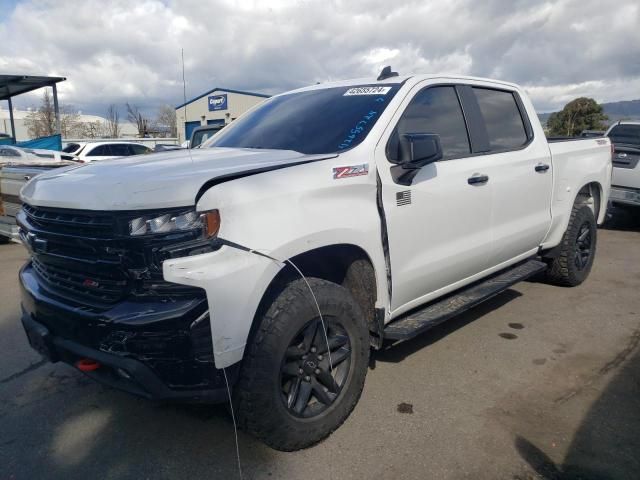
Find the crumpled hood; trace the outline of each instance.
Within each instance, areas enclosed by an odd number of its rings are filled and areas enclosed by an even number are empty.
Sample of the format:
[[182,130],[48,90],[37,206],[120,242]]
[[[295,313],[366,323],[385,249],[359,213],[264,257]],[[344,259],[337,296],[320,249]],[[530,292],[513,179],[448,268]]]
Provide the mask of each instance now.
[[336,155],[307,155],[292,151],[221,148],[204,148],[206,149],[179,150],[101,161],[59,169],[39,175],[26,184],[21,191],[21,199],[28,204],[38,206],[90,210],[130,210],[164,208],[195,205],[196,195],[205,183],[220,177],[256,170],[260,170],[330,158]]

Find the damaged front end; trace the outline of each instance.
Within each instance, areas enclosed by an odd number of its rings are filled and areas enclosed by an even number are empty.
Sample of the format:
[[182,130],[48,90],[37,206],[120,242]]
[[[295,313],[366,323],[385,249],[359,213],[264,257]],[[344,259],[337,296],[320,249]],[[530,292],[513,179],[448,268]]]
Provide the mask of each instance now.
[[[17,217],[21,238],[33,256],[20,272],[23,295],[23,322],[32,346],[51,359],[75,365],[89,358],[99,367],[82,369],[87,375],[117,388],[150,398],[193,401],[223,401],[226,395],[223,373],[215,366],[206,293],[203,289],[164,281],[161,263],[167,259],[209,252],[217,247],[205,238],[212,227],[204,218],[204,230],[180,209],[137,212],[103,212],[37,207],[25,204]],[[148,232],[133,234],[131,222],[141,218],[170,220],[150,226]],[[167,228],[166,222],[178,223],[178,228]],[[237,371],[232,369],[226,373],[233,380]]]

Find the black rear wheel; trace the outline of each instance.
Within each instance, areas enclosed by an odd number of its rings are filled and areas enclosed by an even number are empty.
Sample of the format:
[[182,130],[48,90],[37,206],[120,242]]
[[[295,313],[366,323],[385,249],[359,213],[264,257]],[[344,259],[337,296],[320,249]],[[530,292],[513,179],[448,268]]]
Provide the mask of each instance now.
[[367,324],[359,306],[345,288],[327,281],[310,278],[308,282],[315,295],[322,317],[306,283],[302,280],[291,282],[275,299],[260,320],[260,325],[247,346],[240,379],[234,393],[241,426],[275,449],[289,451],[308,447],[322,440],[342,424],[354,408],[361,394],[368,366],[369,341]]
[[586,205],[578,204],[573,207],[568,227],[564,234],[556,256],[552,258],[546,259],[549,267],[546,273],[546,279],[551,283],[566,286],[576,286],[582,283],[588,276],[592,267],[595,255],[597,239],[597,227],[592,210]]

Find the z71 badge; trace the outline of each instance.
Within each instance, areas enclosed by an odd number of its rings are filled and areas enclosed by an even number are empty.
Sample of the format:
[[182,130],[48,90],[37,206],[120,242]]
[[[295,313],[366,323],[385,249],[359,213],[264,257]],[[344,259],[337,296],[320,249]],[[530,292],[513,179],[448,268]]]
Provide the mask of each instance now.
[[367,175],[368,173],[368,164],[361,164],[359,165],[336,167],[333,168],[333,178],[338,179],[347,178],[356,176]]

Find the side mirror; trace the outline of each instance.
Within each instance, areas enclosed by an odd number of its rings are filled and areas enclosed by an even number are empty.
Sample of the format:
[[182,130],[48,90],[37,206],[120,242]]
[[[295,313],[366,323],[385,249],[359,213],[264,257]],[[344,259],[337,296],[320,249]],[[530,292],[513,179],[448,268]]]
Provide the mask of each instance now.
[[400,136],[399,143],[399,162],[401,167],[406,170],[411,170],[418,169],[424,166],[442,159],[443,153],[440,141],[440,136],[436,134],[424,133],[408,133]]

